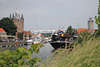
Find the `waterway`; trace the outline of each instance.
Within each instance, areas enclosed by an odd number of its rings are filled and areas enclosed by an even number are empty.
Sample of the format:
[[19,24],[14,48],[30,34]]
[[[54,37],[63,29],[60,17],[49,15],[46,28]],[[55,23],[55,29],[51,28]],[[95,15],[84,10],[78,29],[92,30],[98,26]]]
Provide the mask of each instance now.
[[[42,61],[45,61],[48,57],[48,55],[49,57],[54,49],[50,44],[51,43],[46,43],[42,45],[44,46],[42,48],[41,46],[39,53],[38,54],[34,54],[33,57],[37,57],[41,58]],[[7,49],[8,48],[1,48],[0,51],[3,51]],[[27,48],[28,48],[32,45],[27,45],[29,46],[23,46]],[[15,48],[14,48],[10,48],[8,49],[15,50]]]
[[36,56],[42,59],[42,61],[45,61],[48,57],[49,56],[50,56],[54,49],[49,43],[45,43],[43,47],[41,49],[40,47],[40,52],[39,53],[34,56]]

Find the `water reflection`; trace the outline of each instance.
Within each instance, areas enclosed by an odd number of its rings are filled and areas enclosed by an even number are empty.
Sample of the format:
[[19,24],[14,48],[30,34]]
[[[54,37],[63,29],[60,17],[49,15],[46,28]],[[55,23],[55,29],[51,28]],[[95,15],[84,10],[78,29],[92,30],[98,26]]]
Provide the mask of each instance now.
[[40,57],[42,60],[43,61],[47,59],[49,57],[47,56],[51,56],[50,55],[54,49],[49,43],[48,43],[44,44],[44,45],[41,49],[40,47],[40,51],[38,55],[37,53],[35,56]]
[[[44,46],[40,48],[40,52],[37,54],[33,55],[33,57],[38,57],[42,59],[42,61],[46,60],[48,56],[52,55],[51,54],[54,50],[54,48],[48,43],[43,44]],[[15,47],[11,47],[13,48],[1,48],[0,51],[3,51],[7,49],[14,50],[17,48]],[[24,44],[24,48],[30,49],[29,48],[32,46],[30,45],[25,46]]]

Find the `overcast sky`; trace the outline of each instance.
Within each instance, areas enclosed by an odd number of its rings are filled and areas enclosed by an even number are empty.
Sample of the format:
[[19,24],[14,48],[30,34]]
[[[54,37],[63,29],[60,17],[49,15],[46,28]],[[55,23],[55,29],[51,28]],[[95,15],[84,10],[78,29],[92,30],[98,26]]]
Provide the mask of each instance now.
[[71,25],[76,28],[82,27],[87,28],[87,22],[89,17],[93,17],[97,15],[98,0],[0,0],[0,19],[4,17],[6,17],[10,15],[10,13],[11,13],[15,12],[16,8],[17,8],[19,12],[24,14],[25,22],[25,29],[32,29],[30,30],[35,29],[43,29],[54,28],[58,28],[59,26],[63,26],[67,27],[67,26]]

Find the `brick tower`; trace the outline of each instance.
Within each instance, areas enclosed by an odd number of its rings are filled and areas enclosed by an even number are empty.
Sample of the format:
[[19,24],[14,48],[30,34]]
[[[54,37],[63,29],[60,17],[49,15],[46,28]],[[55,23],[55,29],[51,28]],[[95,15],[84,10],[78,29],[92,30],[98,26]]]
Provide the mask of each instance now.
[[[16,39],[19,39],[18,34],[23,34],[24,30],[24,19],[23,14],[21,14],[16,11],[16,12],[11,15],[10,13],[10,17],[13,21],[17,28],[16,37]],[[23,37],[22,35],[22,37],[21,40]]]

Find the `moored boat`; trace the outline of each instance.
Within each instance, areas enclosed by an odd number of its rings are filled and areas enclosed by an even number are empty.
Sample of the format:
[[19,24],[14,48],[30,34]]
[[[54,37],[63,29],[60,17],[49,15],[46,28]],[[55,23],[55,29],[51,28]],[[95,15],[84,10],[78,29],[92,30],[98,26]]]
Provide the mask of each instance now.
[[66,43],[67,42],[61,41],[49,41],[49,42],[52,46],[54,49],[60,48],[64,48]]
[[68,47],[68,44],[72,44],[74,41],[78,36],[74,34],[72,35],[69,33],[65,33],[62,31],[57,31],[59,32],[55,33],[51,36],[51,40],[49,42],[53,48],[57,49],[58,48],[63,48],[67,45]]
[[59,31],[59,32],[53,34],[50,41],[49,42],[53,48],[58,49],[56,48],[61,48],[65,47],[66,43],[66,39],[67,41],[69,39],[67,35],[67,37],[65,36],[63,31]]

